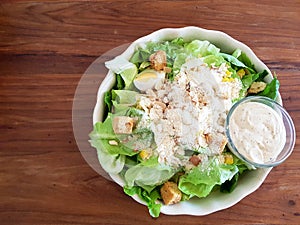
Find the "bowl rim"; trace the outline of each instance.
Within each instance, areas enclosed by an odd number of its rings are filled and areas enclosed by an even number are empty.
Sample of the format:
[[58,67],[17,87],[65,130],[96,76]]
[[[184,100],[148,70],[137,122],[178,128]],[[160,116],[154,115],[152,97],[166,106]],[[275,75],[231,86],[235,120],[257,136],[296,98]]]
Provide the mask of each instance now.
[[[259,168],[247,174],[247,179],[241,178],[240,183],[233,192],[223,196],[213,193],[208,197],[201,199],[192,199],[187,202],[181,202],[175,205],[161,206],[161,213],[169,215],[185,215],[204,216],[230,207],[238,203],[244,198],[258,189],[262,184],[270,172],[272,168]],[[149,41],[158,41],[169,40],[181,36],[192,36],[191,39],[196,39],[207,40],[214,44],[218,42],[217,46],[223,51],[224,48],[233,52],[236,48],[238,48],[245,52],[255,66],[256,71],[261,71],[266,70],[268,74],[265,81],[270,82],[273,77],[269,69],[255,54],[252,49],[245,44],[235,39],[222,31],[214,30],[210,30],[194,26],[186,26],[188,27],[174,28],[163,28],[155,31],[132,42],[126,50],[118,56],[128,59],[138,47]],[[112,88],[115,79],[113,73],[110,69],[99,87],[97,95],[97,101],[93,113],[93,124],[102,120],[103,109],[101,107],[103,100],[104,93],[108,90]],[[113,181],[122,186],[124,186],[124,182],[118,174],[109,174]],[[131,197],[136,201],[144,205],[146,204],[136,195]],[[276,101],[280,104],[282,104],[282,100],[279,92]],[[210,41],[212,37],[215,41]]]
[[[230,109],[227,115],[225,122],[225,132],[228,142],[230,150],[239,158],[248,164],[250,167],[259,168],[274,167],[281,164],[282,163],[290,156],[293,151],[295,144],[296,137],[295,128],[293,121],[289,114],[282,105],[270,98],[263,96],[248,96],[244,98],[234,103],[234,104]],[[263,163],[258,163],[246,157],[242,154],[240,152],[234,144],[230,134],[230,120],[231,116],[237,107],[247,102],[252,102],[252,101],[261,103],[266,105],[268,105],[264,103],[270,103],[278,109],[279,109],[282,114],[282,115],[287,121],[289,130],[291,135],[290,140],[291,138],[291,141],[289,149],[280,160]]]

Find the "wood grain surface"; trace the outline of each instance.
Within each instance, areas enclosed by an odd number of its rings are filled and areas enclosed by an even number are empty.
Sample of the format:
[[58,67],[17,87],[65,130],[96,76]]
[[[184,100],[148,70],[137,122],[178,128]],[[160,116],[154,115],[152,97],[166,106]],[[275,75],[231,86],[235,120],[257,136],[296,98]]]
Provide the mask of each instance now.
[[[0,1],[0,224],[145,224],[300,224],[300,101],[300,1],[294,0],[224,1],[220,0],[198,1],[110,1],[106,0],[92,1],[29,1]],[[248,45],[271,70],[277,74],[281,84],[280,90],[285,107],[293,118],[297,132],[297,141],[293,154],[281,165],[273,169],[261,187],[256,191],[231,208],[201,217],[184,215],[180,216],[161,215],[158,219],[153,219],[149,216],[146,208],[125,195],[119,186],[96,173],[86,162],[80,153],[73,134],[72,123],[72,105],[77,85],[88,66],[97,58],[112,48],[131,42],[140,37],[164,27],[182,27],[191,25],[223,31]],[[104,75],[99,80],[90,84],[99,85]],[[86,128],[92,129],[91,124],[87,123]],[[91,121],[91,114],[85,116]]]

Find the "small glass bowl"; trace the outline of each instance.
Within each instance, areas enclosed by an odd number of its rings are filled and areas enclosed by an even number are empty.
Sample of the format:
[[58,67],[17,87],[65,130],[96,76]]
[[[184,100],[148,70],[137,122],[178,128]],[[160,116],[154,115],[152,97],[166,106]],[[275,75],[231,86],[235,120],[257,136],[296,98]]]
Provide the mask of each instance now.
[[[232,153],[245,162],[248,166],[256,168],[265,168],[277,166],[286,160],[292,152],[294,147],[296,138],[295,129],[293,122],[290,116],[284,108],[280,104],[273,100],[269,98],[260,96],[249,96],[235,103],[231,108],[227,116],[225,124],[225,130],[228,141],[228,146]],[[248,158],[241,153],[234,144],[230,134],[230,119],[233,113],[239,105],[243,104],[249,102],[255,102],[264,104],[270,107],[275,110],[275,111],[279,116],[282,120],[285,128],[286,134],[286,142],[284,146],[280,152],[277,157],[269,161],[263,163],[254,161]]]

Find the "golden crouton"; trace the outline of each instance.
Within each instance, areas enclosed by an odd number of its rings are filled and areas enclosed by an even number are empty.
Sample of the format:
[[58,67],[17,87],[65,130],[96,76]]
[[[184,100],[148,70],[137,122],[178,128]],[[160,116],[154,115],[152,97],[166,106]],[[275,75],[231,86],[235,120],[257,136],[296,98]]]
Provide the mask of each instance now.
[[200,156],[198,155],[192,155],[189,160],[194,166],[198,166],[200,164],[201,160]]
[[172,72],[172,68],[166,66],[166,67],[163,68],[163,70],[165,73],[169,73]]
[[116,134],[131,134],[134,124],[134,119],[130,117],[124,116],[115,116],[112,123],[113,129]]
[[267,84],[264,82],[253,82],[248,91],[248,93],[254,93],[252,94],[258,93],[264,90]]
[[182,195],[181,191],[178,188],[176,183],[168,181],[169,182],[164,183],[164,184],[161,188],[160,192],[165,205],[175,204],[179,202],[180,202]]
[[151,55],[150,56],[149,58],[151,65],[152,68],[159,71],[165,69],[167,64],[167,57],[165,52],[161,50],[160,50],[158,51],[157,51]]
[[207,133],[209,134],[204,134],[204,136],[207,144],[208,142],[208,144],[212,143],[212,138],[211,134]]

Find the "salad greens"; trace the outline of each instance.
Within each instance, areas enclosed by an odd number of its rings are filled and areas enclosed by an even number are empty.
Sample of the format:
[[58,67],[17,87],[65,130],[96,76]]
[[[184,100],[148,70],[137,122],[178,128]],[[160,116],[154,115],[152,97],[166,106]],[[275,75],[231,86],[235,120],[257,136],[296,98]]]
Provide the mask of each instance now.
[[[211,193],[218,190],[224,193],[232,192],[237,185],[239,178],[248,168],[242,161],[237,158],[225,147],[223,155],[230,156],[229,162],[221,163],[218,156],[209,157],[207,162],[201,163],[189,170],[182,168],[173,168],[168,165],[159,163],[157,155],[147,155],[147,149],[156,149],[152,130],[148,127],[135,127],[130,135],[116,134],[113,128],[113,121],[116,116],[126,116],[132,118],[137,124],[146,113],[137,106],[136,96],[140,94],[132,83],[139,73],[150,68],[149,56],[160,50],[166,53],[167,66],[166,77],[172,82],[189,56],[200,58],[209,66],[217,67],[226,62],[232,78],[240,79],[242,86],[239,99],[249,94],[248,90],[254,82],[264,82],[264,78],[268,75],[268,71],[257,72],[254,66],[245,53],[238,49],[231,54],[222,52],[219,48],[208,41],[196,40],[187,43],[183,38],[177,38],[172,40],[160,42],[150,42],[136,50],[129,61],[118,57],[105,65],[116,74],[116,83],[112,90],[105,93],[104,100],[106,111],[103,122],[97,122],[89,136],[91,145],[97,149],[98,158],[101,165],[108,173],[120,175],[125,180],[124,192],[129,196],[138,195],[147,205],[151,216],[158,217],[160,212],[162,196],[160,190],[163,184],[168,181],[176,183],[182,195],[182,201],[195,197],[202,198],[207,196]],[[275,77],[263,90],[254,94],[266,96],[273,99],[277,97],[279,82]],[[194,152],[190,154],[199,154]]]

